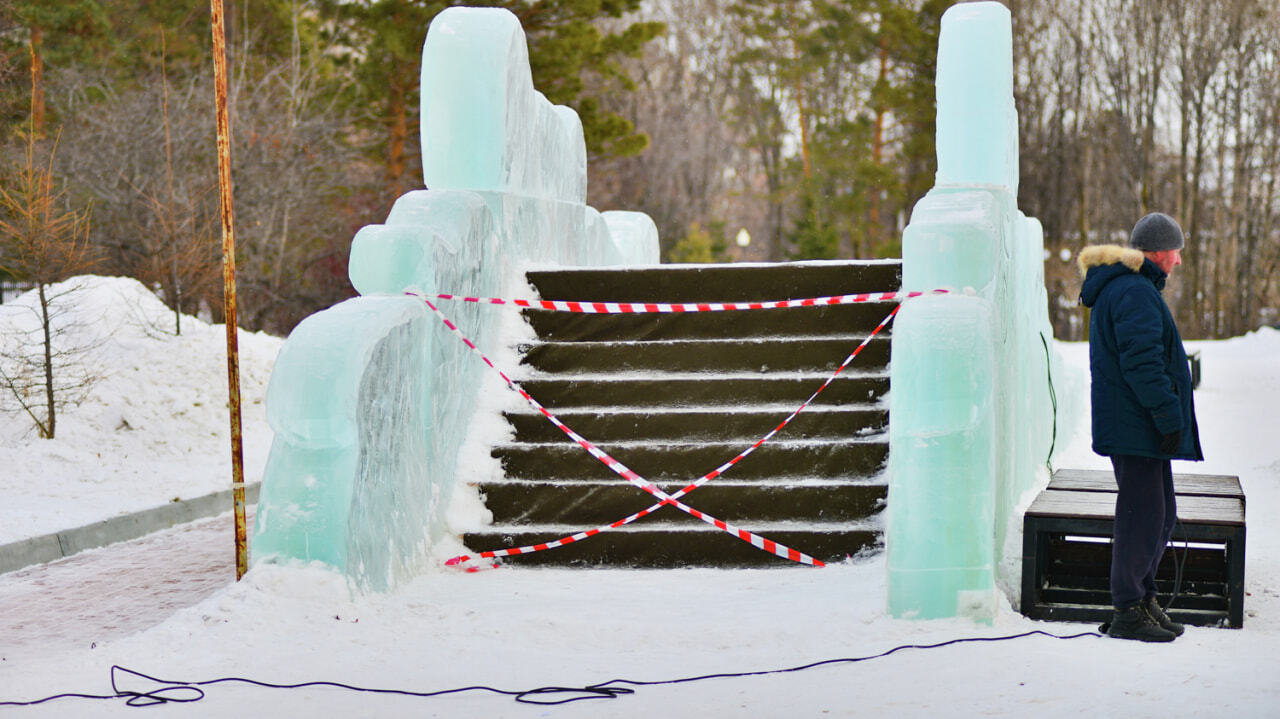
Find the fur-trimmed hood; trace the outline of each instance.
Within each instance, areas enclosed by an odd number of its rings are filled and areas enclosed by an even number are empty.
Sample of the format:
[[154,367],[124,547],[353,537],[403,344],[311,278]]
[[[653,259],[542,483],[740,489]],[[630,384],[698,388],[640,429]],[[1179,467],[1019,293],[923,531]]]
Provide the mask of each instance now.
[[1086,275],[1090,268],[1118,263],[1122,264],[1134,272],[1139,272],[1146,257],[1141,250],[1115,245],[1097,245],[1086,247],[1080,251],[1077,260],[1081,275]]
[[1082,304],[1087,307],[1092,307],[1100,294],[1107,285],[1118,278],[1139,276],[1150,282],[1157,292],[1163,290],[1167,274],[1152,262],[1148,261],[1142,251],[1117,245],[1098,245],[1084,248],[1078,255],[1078,264],[1084,276],[1080,297]]

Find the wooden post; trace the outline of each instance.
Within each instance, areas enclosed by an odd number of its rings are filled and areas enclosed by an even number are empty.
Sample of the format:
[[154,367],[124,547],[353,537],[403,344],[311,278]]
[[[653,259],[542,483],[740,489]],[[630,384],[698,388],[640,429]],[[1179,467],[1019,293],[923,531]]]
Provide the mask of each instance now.
[[247,553],[241,412],[236,308],[235,255],[230,149],[231,140],[228,104],[225,29],[222,0],[210,0],[215,78],[215,98],[217,133],[218,168],[221,210],[225,320],[227,349],[230,423],[232,460],[236,564],[237,581],[247,572]]

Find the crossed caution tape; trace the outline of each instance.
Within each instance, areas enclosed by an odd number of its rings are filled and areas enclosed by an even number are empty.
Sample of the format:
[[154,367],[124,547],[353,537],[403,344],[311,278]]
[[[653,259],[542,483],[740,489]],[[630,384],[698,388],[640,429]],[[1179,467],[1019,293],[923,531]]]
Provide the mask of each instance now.
[[675,493],[669,494],[596,446],[566,425],[495,365],[430,299],[447,300],[581,313],[663,313],[727,311],[807,307],[881,301],[899,301],[928,294],[945,293],[949,290],[939,289],[932,292],[869,293],[763,302],[683,303],[578,302],[466,297],[448,294],[425,295],[409,290],[404,294],[421,299],[461,341],[535,409],[586,451],[632,485],[654,496],[659,501],[640,511],[611,523],[563,537],[554,541],[521,547],[481,552],[477,556],[462,555],[447,560],[446,565],[459,566],[475,559],[492,559],[549,550],[571,544],[628,524],[669,505],[775,556],[810,566],[825,566],[821,560],[752,532],[735,526],[679,501],[683,497],[712,479],[720,476],[782,430],[826,389],[881,330],[889,324],[902,306],[898,304],[845,359],[817,390],[777,426],[733,458]]

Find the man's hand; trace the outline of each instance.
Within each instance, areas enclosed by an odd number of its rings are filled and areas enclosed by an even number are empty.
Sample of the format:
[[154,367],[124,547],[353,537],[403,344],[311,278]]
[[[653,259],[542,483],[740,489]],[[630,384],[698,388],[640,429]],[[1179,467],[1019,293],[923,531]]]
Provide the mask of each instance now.
[[1176,454],[1181,443],[1182,436],[1182,432],[1180,430],[1163,435],[1161,441],[1159,449],[1162,454],[1172,455]]

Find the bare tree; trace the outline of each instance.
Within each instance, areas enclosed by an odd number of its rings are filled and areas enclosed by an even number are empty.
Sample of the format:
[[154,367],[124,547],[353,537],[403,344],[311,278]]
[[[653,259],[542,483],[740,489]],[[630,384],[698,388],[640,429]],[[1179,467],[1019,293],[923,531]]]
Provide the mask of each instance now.
[[589,202],[600,209],[632,209],[647,212],[658,226],[664,257],[681,238],[705,232],[708,225],[718,223],[734,233],[741,227],[757,237],[767,237],[769,201],[761,201],[768,190],[762,179],[760,156],[753,152],[742,126],[731,117],[738,99],[733,55],[737,50],[736,33],[726,0],[666,0],[652,5],[646,18],[665,22],[668,34],[646,47],[645,56],[630,63],[627,72],[636,79],[636,91],[611,99],[624,116],[637,118],[638,127],[652,138],[649,147],[638,156],[590,163]]
[[[1232,336],[1253,329],[1261,322],[1280,323],[1280,289],[1275,282],[1280,269],[1280,103],[1280,9],[1272,3],[1256,2],[1247,6],[1240,16],[1252,19],[1250,30],[1241,35],[1241,49],[1233,52],[1236,62],[1245,66],[1234,74],[1241,75],[1240,103],[1242,110],[1236,120],[1235,134],[1243,141],[1235,166],[1233,205],[1238,208],[1239,222],[1235,230],[1235,271],[1228,294],[1234,298],[1229,304],[1231,320],[1224,329]],[[1268,308],[1270,315],[1262,314]]]
[[1128,158],[1123,170],[1134,189],[1132,216],[1140,216],[1152,209],[1154,168],[1159,152],[1157,145],[1157,113],[1162,91],[1167,81],[1169,47],[1165,37],[1171,23],[1169,4],[1150,0],[1094,0],[1090,20],[1097,43],[1093,50],[1099,59],[1102,78],[1099,87],[1105,109],[1112,111],[1138,141],[1133,148],[1112,148]]
[[163,72],[152,82],[122,91],[74,68],[57,73],[52,99],[63,117],[71,118],[64,132],[64,149],[59,155],[59,168],[77,195],[90,199],[96,207],[92,241],[105,252],[106,270],[136,278],[162,296],[175,313],[174,332],[180,332],[181,312],[193,312],[202,301],[211,306],[221,304],[214,293],[219,285],[219,258],[215,232],[217,217],[212,131],[205,108],[212,101],[205,82],[189,79],[173,85]]
[[351,239],[359,223],[343,217],[344,198],[362,188],[379,184],[378,170],[364,163],[350,139],[354,123],[340,96],[326,88],[317,50],[304,52],[295,17],[289,58],[266,68],[254,68],[251,46],[240,49],[231,99],[235,137],[237,237],[244,239],[236,265],[246,326],[285,332],[307,315],[353,293],[346,276],[346,259]]
[[[292,56],[278,62],[264,62],[254,52],[251,37],[236,47],[231,101],[237,234],[237,279],[240,295],[240,323],[249,329],[286,333],[305,316],[351,294],[344,263],[354,231],[368,219],[349,210],[349,199],[378,184],[378,174],[351,146],[352,121],[340,101],[296,37]],[[72,118],[58,164],[78,195],[92,198],[96,206],[93,240],[106,251],[111,271],[136,277],[158,292],[176,314],[207,308],[213,321],[221,321],[220,246],[216,240],[218,224],[211,87],[205,75],[170,78],[162,71],[147,82],[134,85],[107,83],[78,68],[63,69],[54,77],[52,98],[61,116]]]
[[82,362],[89,347],[67,345],[68,328],[59,318],[73,300],[76,286],[63,284],[60,290],[51,289],[58,283],[76,274],[91,271],[95,264],[93,249],[88,242],[88,210],[63,209],[64,191],[57,190],[52,168],[57,142],[52,143],[47,162],[39,160],[34,132],[28,135],[23,159],[0,187],[0,242],[4,249],[2,270],[34,286],[38,300],[32,308],[35,322],[14,328],[15,336],[4,343],[5,349],[0,354],[0,384],[34,424],[41,438],[55,438],[58,411],[69,402],[74,402],[93,380]]
[[1259,0],[1021,0],[1014,5],[1022,167],[1021,206],[1044,222],[1052,318],[1060,337],[1079,339],[1084,319],[1074,300],[1079,284],[1070,259],[1084,242],[1122,240],[1137,217],[1151,209],[1174,213],[1188,234],[1187,268],[1173,277],[1166,293],[1188,337],[1229,336],[1277,319],[1280,309],[1273,277],[1280,259],[1277,176],[1280,172],[1280,85],[1277,5]]

